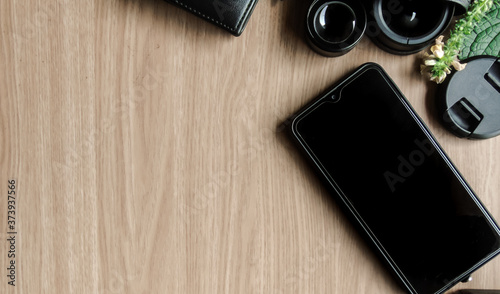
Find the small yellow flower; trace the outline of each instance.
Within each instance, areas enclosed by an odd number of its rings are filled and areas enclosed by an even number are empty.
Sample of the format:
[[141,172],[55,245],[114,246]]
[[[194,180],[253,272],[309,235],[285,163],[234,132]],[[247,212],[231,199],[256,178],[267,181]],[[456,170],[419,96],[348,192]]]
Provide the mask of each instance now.
[[475,25],[479,22],[494,5],[497,0],[475,0],[468,10],[465,16],[461,19],[457,20],[455,27],[451,31],[445,45],[444,39],[444,35],[439,36],[435,41],[435,44],[430,49],[432,55],[428,54],[424,54],[423,61],[421,67],[421,73],[427,76],[430,71],[431,80],[439,84],[443,82],[447,75],[451,74],[453,68],[458,71],[462,70],[466,67],[466,63],[462,64],[458,58],[459,51],[461,50],[465,36],[469,34],[473,30]]
[[425,66],[433,66],[438,62],[434,59],[428,59],[424,60],[424,62]]
[[436,58],[441,59],[444,55],[443,45],[439,44],[440,45],[435,45],[431,47],[431,51]]
[[435,40],[435,44],[438,45],[444,45],[445,43],[443,42],[444,36],[445,35],[441,35]]
[[435,76],[431,77],[431,79],[429,80],[436,82],[437,84],[441,84],[446,78],[447,74],[444,72],[442,72],[439,76]]
[[460,71],[464,69],[466,67],[467,63],[463,63],[463,64],[458,60],[459,59],[455,57],[455,59],[453,60],[451,65],[458,71]]

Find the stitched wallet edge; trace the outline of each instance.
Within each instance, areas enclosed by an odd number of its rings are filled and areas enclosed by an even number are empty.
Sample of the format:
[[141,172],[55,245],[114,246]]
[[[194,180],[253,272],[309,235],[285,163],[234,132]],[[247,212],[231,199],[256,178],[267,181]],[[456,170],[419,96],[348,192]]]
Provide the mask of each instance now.
[[177,0],[167,0],[167,1],[175,4],[202,18],[209,21],[214,24],[228,31],[235,36],[240,36],[247,24],[250,16],[254,9],[258,0],[250,0],[247,4],[241,17],[235,26],[228,25],[228,24],[218,20],[186,4],[181,1]]

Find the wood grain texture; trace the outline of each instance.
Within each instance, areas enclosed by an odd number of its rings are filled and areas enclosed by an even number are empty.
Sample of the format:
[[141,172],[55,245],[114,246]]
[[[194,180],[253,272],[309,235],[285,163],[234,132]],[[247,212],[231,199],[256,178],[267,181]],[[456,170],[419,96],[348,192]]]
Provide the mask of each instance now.
[[[302,20],[307,4],[296,1],[260,1],[242,37],[236,38],[176,7],[157,0],[7,1],[0,1],[0,145],[1,182],[0,227],[0,293],[392,293],[401,292],[280,131],[279,123],[338,79],[367,60],[380,63],[403,91],[495,218],[500,220],[500,138],[483,141],[460,140],[447,133],[438,123],[432,106],[435,88],[418,75],[418,55],[396,56],[385,53],[365,38],[350,54],[330,60],[313,53],[304,42]],[[16,231],[16,287],[7,285],[7,180],[17,181]],[[500,288],[500,258],[478,270],[468,288]]]

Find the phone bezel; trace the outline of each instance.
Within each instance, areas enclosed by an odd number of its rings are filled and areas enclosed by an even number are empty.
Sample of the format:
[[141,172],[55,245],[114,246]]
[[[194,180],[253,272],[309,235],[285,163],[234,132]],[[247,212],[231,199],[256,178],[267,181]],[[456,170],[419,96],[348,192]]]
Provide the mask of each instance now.
[[[332,95],[337,95],[342,99],[342,89],[354,81],[369,70],[377,70],[388,84],[394,94],[406,109],[413,120],[422,131],[437,151],[448,167],[465,188],[487,220],[495,229],[500,236],[500,230],[494,220],[466,181],[444,151],[428,128],[396,85],[382,67],[374,63],[366,63],[361,66],[350,75],[315,99],[290,118],[290,124],[289,131],[293,139],[300,147],[301,151],[305,153],[306,157],[313,165],[315,170],[326,185],[330,192],[335,195],[349,215],[354,218],[355,224],[360,227],[371,244],[382,257],[384,262],[389,268],[399,279],[407,290],[411,293],[418,293],[404,273],[395,262],[374,233],[370,230],[370,226],[363,219],[349,199],[342,191],[323,165],[302,137],[297,127],[301,120],[318,107],[327,102],[332,103]],[[473,272],[500,253],[500,248],[499,248],[462,274],[452,280],[435,293],[442,293],[469,276]]]

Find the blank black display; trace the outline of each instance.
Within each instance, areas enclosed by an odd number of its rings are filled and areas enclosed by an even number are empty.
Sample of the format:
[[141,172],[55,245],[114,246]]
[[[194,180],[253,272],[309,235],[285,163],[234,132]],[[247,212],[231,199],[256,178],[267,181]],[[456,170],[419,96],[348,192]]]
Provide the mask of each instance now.
[[295,134],[305,150],[319,167],[330,185],[347,205],[374,240],[378,247],[392,263],[414,293],[438,293],[456,282],[457,278],[498,253],[500,245],[500,234],[497,226],[451,163],[429,135],[427,129],[413,113],[404,99],[398,95],[379,70],[369,69],[349,83],[337,88],[301,113],[296,119]]

